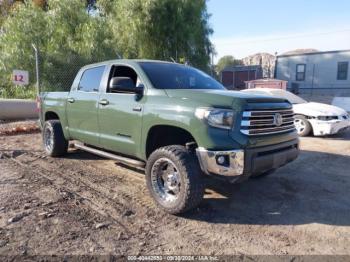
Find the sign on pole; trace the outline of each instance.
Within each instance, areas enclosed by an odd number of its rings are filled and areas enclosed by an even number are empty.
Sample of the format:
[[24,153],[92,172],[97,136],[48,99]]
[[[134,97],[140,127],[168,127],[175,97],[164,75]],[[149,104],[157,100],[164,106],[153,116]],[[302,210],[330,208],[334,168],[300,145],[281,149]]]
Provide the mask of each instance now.
[[20,70],[13,70],[13,83],[16,85],[28,85],[29,83],[29,73],[28,71]]

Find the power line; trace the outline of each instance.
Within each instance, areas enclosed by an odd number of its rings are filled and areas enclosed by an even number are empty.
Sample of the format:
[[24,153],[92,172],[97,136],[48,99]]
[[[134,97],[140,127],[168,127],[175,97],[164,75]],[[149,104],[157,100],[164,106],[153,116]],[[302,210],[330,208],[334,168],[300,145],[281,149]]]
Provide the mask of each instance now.
[[228,43],[223,43],[220,45],[238,45],[243,44],[256,43],[274,41],[290,39],[305,38],[315,36],[323,35],[327,35],[345,32],[350,32],[350,28],[345,30],[332,31],[319,33],[310,34],[306,34],[290,36],[274,38],[264,39],[258,40],[260,39],[258,39],[254,41],[244,41]]

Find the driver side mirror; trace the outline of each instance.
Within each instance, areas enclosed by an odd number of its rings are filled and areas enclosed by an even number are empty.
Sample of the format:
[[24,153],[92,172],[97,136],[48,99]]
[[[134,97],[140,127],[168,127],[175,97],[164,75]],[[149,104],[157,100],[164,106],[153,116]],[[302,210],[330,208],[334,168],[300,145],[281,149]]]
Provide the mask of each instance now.
[[118,93],[120,92],[125,93],[129,93],[142,94],[144,89],[143,86],[136,87],[134,81],[129,77],[114,77],[110,80],[109,89],[110,93]]

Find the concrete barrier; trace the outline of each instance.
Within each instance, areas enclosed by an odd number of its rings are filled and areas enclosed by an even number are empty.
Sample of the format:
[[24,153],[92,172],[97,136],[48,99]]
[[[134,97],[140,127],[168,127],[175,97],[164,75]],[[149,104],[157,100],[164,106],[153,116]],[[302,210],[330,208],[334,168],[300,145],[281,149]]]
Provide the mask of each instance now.
[[0,99],[0,120],[12,120],[33,119],[37,119],[39,118],[38,113],[36,107],[36,102],[33,100],[11,99]]

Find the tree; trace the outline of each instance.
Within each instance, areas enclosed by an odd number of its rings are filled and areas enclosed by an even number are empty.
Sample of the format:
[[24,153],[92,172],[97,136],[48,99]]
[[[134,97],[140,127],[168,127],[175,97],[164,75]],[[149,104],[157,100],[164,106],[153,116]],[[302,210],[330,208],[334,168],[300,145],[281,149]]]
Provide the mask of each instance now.
[[[0,78],[1,83],[8,83],[11,79],[10,77],[13,69],[21,69],[30,71],[30,73],[34,73],[33,66],[33,51],[31,44],[35,43],[42,46],[45,42],[46,22],[42,11],[32,5],[24,6],[26,5],[18,5],[12,12],[13,14],[6,19],[2,27],[2,33],[0,36]],[[21,68],[17,67],[21,66]]]
[[97,0],[86,0],[86,7],[89,14],[97,10],[97,8],[96,4]]
[[101,0],[100,4],[102,11],[108,18],[115,40],[119,40],[118,47],[121,54],[124,58],[144,58],[166,60],[186,61],[193,65],[207,70],[210,62],[210,54],[214,49],[208,37],[213,33],[208,23],[209,15],[207,12],[205,0],[140,0],[117,0],[112,2],[108,0]]
[[227,55],[220,58],[216,66],[216,73],[219,75],[223,69],[230,66],[243,65],[243,64],[242,60],[236,59],[232,56],[231,55]]
[[[9,16],[3,24],[3,32],[0,36],[0,81],[1,85],[11,85],[11,74],[13,69],[21,69],[29,71],[31,76],[35,76],[35,66],[34,54],[32,44],[34,44],[40,49],[40,72],[41,84],[46,88],[65,89],[69,88],[77,71],[80,67],[89,63],[110,59],[115,57],[116,51],[111,39],[110,31],[104,18],[97,16],[90,16],[86,9],[86,2],[79,0],[49,0],[48,11],[41,9],[34,3],[26,3],[21,5],[13,11],[13,15]],[[31,84],[35,81],[35,77],[30,77]]]
[[[11,12],[13,10],[20,4],[22,4],[26,1],[24,0],[0,0],[0,27],[1,27],[3,23],[8,16]],[[47,5],[47,0],[32,0],[33,3],[38,6],[44,9]]]
[[46,9],[48,5],[48,0],[32,0],[33,3],[37,6],[43,9]]
[[[10,13],[2,24],[0,34],[0,88],[11,87],[11,74],[13,69],[20,69],[29,71],[31,84],[35,83],[35,62],[32,44],[38,47],[40,55],[40,78],[41,86],[47,89],[61,90],[69,88],[78,69],[86,64],[119,57],[169,60],[174,59],[179,62],[188,63],[205,70],[209,69],[210,55],[214,50],[209,38],[212,31],[208,23],[209,15],[206,9],[206,0],[85,0],[30,0],[18,2],[15,8],[11,7]],[[15,1],[7,0],[11,5]]]
[[11,10],[13,7],[14,2],[11,0],[2,0],[4,1],[0,1],[0,28],[6,19],[9,14],[10,14]]

